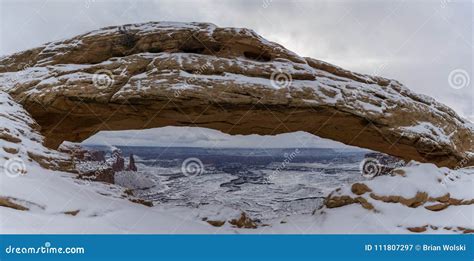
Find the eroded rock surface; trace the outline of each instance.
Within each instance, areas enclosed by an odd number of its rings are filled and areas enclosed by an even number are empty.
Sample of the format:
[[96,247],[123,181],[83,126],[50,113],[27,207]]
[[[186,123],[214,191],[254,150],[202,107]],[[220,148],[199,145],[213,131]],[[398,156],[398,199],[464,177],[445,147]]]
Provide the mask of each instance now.
[[431,164],[421,164],[412,162],[406,167],[401,168],[389,175],[377,177],[375,179],[342,187],[332,192],[325,200],[323,208],[314,212],[323,217],[340,208],[352,211],[347,209],[351,206],[361,206],[356,215],[365,215],[373,217],[381,222],[386,222],[385,227],[400,227],[412,232],[425,232],[429,230],[451,230],[458,233],[473,233],[472,213],[474,206],[473,175],[474,171],[473,167],[456,170],[452,170],[445,168],[438,168]]
[[297,131],[304,131],[348,144],[371,149],[407,159],[434,163],[439,166],[458,167],[471,165],[474,145],[472,124],[457,115],[453,110],[429,97],[414,93],[395,80],[355,73],[315,59],[302,57],[277,44],[267,41],[251,30],[232,28],[219,28],[211,24],[150,22],[149,23],[110,27],[90,32],[67,40],[49,43],[42,46],[0,59],[0,88],[9,93],[26,108],[40,125],[47,145],[54,148],[64,141],[81,141],[101,130],[139,129],[168,126],[196,126],[216,129],[229,134],[256,134],[269,135]]
[[29,170],[26,166],[36,163],[45,168],[56,170],[71,171],[73,170],[72,162],[69,157],[65,154],[54,151],[43,146],[43,138],[39,132],[39,126],[24,109],[11,98],[7,93],[0,91],[0,173],[13,178],[19,176],[28,174]]

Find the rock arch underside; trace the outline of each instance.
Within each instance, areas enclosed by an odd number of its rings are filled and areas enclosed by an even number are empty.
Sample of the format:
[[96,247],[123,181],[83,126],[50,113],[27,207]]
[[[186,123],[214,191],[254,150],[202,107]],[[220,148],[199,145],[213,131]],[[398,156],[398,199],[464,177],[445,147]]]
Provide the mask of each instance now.
[[250,134],[273,135],[286,132],[305,131],[315,135],[382,152],[408,160],[415,160],[453,168],[471,165],[474,148],[472,124],[458,115],[450,108],[425,95],[416,94],[395,80],[355,73],[319,60],[299,56],[280,45],[268,41],[249,29],[221,28],[205,23],[185,23],[151,22],[103,28],[62,41],[53,42],[0,59],[0,90],[7,92],[28,111],[39,125],[47,147],[56,148],[64,141],[80,142],[102,130],[118,130],[151,128],[167,126],[196,126],[216,129],[228,134]]

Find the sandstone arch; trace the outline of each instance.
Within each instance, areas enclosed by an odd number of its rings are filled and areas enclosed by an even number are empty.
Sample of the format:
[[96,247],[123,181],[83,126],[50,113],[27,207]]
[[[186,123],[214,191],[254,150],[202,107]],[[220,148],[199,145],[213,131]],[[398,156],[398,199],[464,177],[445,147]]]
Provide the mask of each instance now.
[[355,73],[315,59],[301,57],[279,45],[268,41],[248,29],[222,28],[203,23],[167,23],[153,22],[147,23],[104,28],[66,40],[46,44],[40,47],[4,57],[0,61],[0,88],[7,92],[25,107],[38,123],[49,147],[57,147],[63,141],[81,141],[101,130],[117,130],[189,125],[216,129],[231,134],[256,134],[269,135],[287,132],[304,131],[352,145],[368,148],[404,158],[451,167],[470,165],[474,148],[472,124],[457,115],[453,110],[429,97],[414,93],[395,80]]

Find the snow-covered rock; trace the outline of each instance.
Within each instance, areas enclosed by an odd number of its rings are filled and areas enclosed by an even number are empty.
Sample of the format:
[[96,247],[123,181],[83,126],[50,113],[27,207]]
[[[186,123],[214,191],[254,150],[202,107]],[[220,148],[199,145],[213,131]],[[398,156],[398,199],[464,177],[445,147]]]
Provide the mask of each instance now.
[[22,106],[16,103],[7,93],[0,91],[0,170],[10,176],[16,176],[26,174],[29,172],[27,165],[34,164],[38,164],[45,168],[65,170],[69,171],[73,169],[72,162],[67,154],[61,153],[47,148],[43,146],[43,137],[39,132],[39,126],[31,117]]
[[394,170],[392,175],[381,176],[369,181],[353,184],[337,190],[330,194],[325,201],[325,207],[315,212],[322,226],[334,227],[335,232],[348,233],[359,231],[381,233],[429,232],[434,233],[474,233],[474,168],[468,168],[456,170],[445,168],[439,168],[432,164],[423,164],[412,162],[408,166]]
[[81,141],[103,129],[115,130],[187,125],[217,129],[232,134],[260,134],[265,135],[297,131],[303,131],[349,144],[379,151],[409,160],[434,163],[439,166],[460,167],[472,165],[474,144],[472,124],[459,116],[450,108],[424,95],[416,94],[395,80],[355,73],[316,59],[301,57],[279,45],[268,41],[249,29],[221,28],[211,24],[195,23],[150,22],[105,28],[60,41],[48,43],[40,47],[4,57],[0,61],[0,89],[5,90],[26,107],[41,126],[48,146],[57,148],[64,140]]

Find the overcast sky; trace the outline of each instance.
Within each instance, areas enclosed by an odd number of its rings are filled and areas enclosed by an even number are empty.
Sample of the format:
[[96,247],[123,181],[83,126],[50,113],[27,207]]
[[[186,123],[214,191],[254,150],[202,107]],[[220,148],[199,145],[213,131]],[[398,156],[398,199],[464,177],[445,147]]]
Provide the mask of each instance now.
[[[189,21],[210,22],[220,26],[243,27],[251,28],[269,40],[277,42],[302,56],[307,56],[327,61],[354,71],[397,79],[416,92],[427,94],[450,106],[465,118],[474,119],[473,56],[473,2],[469,0],[384,1],[380,0],[284,1],[273,0],[193,1],[172,0],[168,1],[102,1],[98,0],[58,1],[39,0],[35,1],[0,0],[1,24],[0,55],[5,55],[37,46],[46,42],[66,38],[105,26],[152,21]],[[151,136],[156,137],[170,130],[156,130],[142,135],[140,139],[148,144]],[[233,140],[230,136],[226,138],[211,131],[201,130],[217,140]],[[189,140],[185,144],[202,144],[202,136],[193,141]],[[233,144],[245,143],[246,138],[234,139]],[[293,135],[306,139],[304,134]],[[123,138],[125,133],[115,134]],[[118,140],[111,135],[107,138]]]

